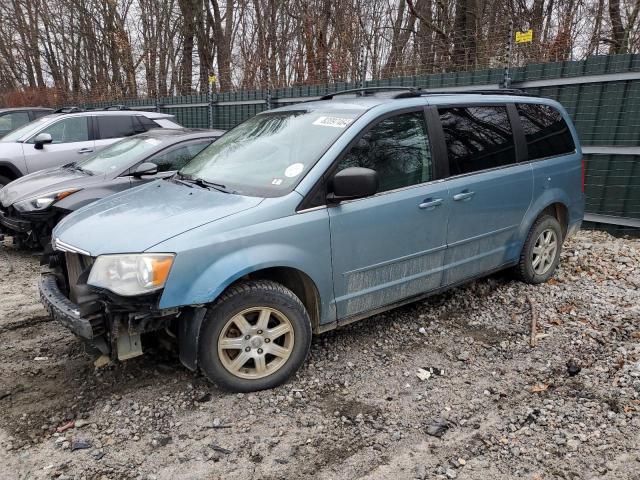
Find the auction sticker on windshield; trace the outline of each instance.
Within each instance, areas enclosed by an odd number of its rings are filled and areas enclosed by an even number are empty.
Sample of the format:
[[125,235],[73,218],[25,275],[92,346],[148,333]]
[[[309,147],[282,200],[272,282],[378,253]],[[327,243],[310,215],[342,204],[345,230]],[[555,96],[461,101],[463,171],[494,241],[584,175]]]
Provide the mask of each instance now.
[[304,169],[304,165],[301,163],[295,163],[286,168],[284,174],[286,177],[291,178],[295,177],[301,174]]
[[330,116],[322,116],[314,120],[313,125],[324,126],[330,127],[343,128],[347,127],[351,122],[352,124],[353,119],[349,118],[336,117]]

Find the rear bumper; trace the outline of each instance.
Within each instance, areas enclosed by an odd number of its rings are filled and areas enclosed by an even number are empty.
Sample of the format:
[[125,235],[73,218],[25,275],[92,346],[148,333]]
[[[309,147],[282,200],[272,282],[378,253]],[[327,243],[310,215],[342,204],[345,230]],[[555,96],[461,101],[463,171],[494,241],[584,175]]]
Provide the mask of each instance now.
[[39,287],[41,300],[46,309],[54,319],[70,330],[76,335],[84,339],[89,340],[94,339],[94,331],[90,320],[81,316],[79,306],[71,302],[62,292],[58,286],[55,276],[50,274],[45,274],[41,276]]

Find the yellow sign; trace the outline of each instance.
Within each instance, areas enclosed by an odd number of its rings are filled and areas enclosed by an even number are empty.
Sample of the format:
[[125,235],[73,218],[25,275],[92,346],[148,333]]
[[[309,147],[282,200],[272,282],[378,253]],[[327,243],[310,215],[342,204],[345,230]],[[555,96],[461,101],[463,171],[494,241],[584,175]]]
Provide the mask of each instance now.
[[516,32],[515,39],[517,44],[518,43],[527,43],[532,42],[533,36],[533,31],[534,30],[530,29],[524,32]]
[[209,84],[213,84],[216,83],[217,79],[218,78],[214,75],[212,74],[208,76]]

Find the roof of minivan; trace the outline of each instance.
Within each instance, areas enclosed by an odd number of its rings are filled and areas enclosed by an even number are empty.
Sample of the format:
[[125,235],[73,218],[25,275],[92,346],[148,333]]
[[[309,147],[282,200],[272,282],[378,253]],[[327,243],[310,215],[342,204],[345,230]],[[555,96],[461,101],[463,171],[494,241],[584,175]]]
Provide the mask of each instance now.
[[335,112],[341,110],[359,111],[363,112],[384,104],[396,103],[400,106],[419,105],[464,104],[473,103],[511,103],[515,102],[528,103],[532,102],[541,103],[556,104],[552,100],[524,95],[486,94],[474,93],[473,91],[461,93],[435,92],[423,94],[419,96],[396,98],[398,94],[407,92],[407,90],[394,90],[378,92],[364,96],[358,96],[354,93],[344,94],[335,93],[333,98],[324,100],[314,100],[282,107],[276,110],[281,111],[306,109],[321,112]]

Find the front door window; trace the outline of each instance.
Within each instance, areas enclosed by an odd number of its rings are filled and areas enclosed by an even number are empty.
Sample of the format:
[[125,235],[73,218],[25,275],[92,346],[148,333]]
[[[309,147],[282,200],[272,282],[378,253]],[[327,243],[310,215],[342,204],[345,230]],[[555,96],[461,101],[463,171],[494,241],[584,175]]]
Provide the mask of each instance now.
[[[58,144],[78,142],[85,142],[89,140],[89,134],[87,121],[87,117],[69,117],[53,124],[38,132],[38,134],[47,133],[51,135],[53,144]],[[28,143],[34,143],[35,136],[30,139]]]
[[432,180],[432,161],[424,118],[422,111],[418,111],[394,116],[381,121],[363,135],[344,157],[339,162],[338,171],[350,167],[360,167],[372,169],[378,173],[380,185],[378,190],[382,192],[427,182]]

